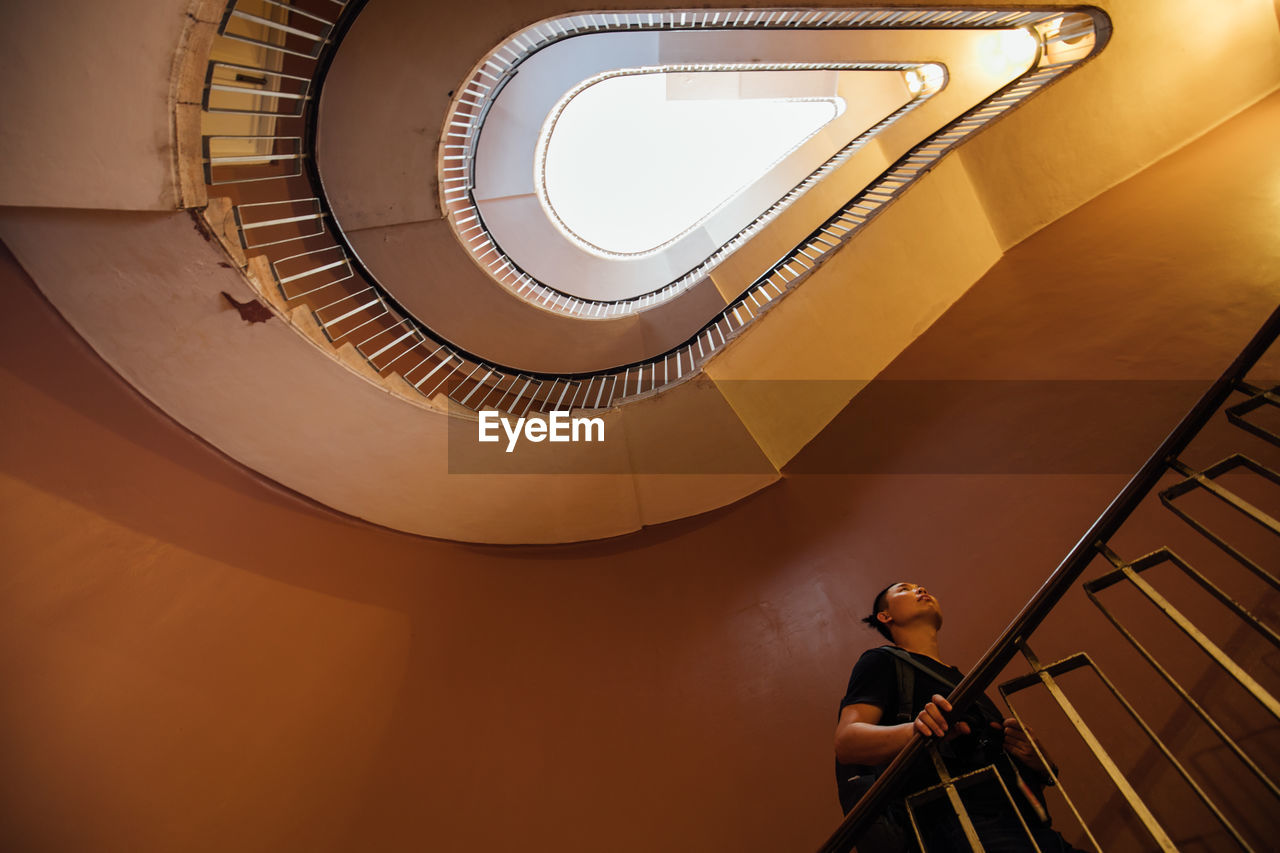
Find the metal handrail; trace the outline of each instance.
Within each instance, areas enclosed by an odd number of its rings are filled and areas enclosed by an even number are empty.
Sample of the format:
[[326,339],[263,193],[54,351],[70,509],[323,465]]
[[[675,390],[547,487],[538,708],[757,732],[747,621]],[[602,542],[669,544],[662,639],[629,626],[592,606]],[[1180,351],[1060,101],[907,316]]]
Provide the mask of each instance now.
[[[1280,336],[1280,308],[1276,309],[1237,357],[1162,442],[985,653],[947,699],[954,706],[952,716],[962,715],[987,689],[1059,601],[1075,584],[1103,544],[1112,537],[1144,498],[1148,496],[1167,472],[1176,469],[1178,457],[1242,382],[1246,374]],[[916,733],[820,848],[818,853],[847,853],[867,826],[899,795],[910,767],[919,759],[931,740]]]
[[[272,154],[221,156],[212,147],[230,137],[204,137],[206,182],[231,192],[248,185],[281,187],[275,198],[264,203],[256,189],[253,203],[237,205],[234,210],[244,249],[267,253],[275,285],[287,304],[309,305],[323,334],[336,346],[349,342],[379,376],[399,374],[411,388],[428,397],[442,393],[466,409],[497,408],[519,415],[558,408],[606,409],[663,391],[698,374],[702,366],[777,300],[799,284],[961,142],[1097,52],[1109,39],[1109,19],[1094,7],[972,10],[707,10],[572,16],[533,25],[548,28],[538,39],[521,41],[521,48],[540,47],[589,29],[678,29],[695,27],[952,26],[962,23],[986,27],[1029,25],[1067,15],[1069,33],[1095,35],[1089,57],[1037,66],[912,149],[752,283],[739,296],[683,343],[644,360],[593,372],[549,374],[501,365],[455,346],[409,312],[366,269],[333,218],[315,161],[316,103],[336,47],[365,0],[315,0],[339,11],[332,21],[299,9],[300,21],[270,21],[237,13],[238,0],[230,0],[218,35],[250,42],[277,58],[261,70],[273,80],[259,91],[278,108],[252,112],[276,123],[270,132],[233,141],[250,140]],[[230,24],[247,19],[301,43],[280,43],[229,32]],[[587,304],[564,312],[585,318],[612,316],[632,310],[624,302]],[[232,90],[212,83],[215,63],[211,61],[204,108],[209,112],[240,112],[212,106]],[[529,280],[541,296],[531,301],[548,308],[564,310],[570,298]],[[227,168],[268,163],[264,175],[224,177]],[[512,72],[523,54],[502,67],[491,64],[472,73],[498,77]],[[354,310],[337,310],[355,291],[368,295]],[[308,222],[305,233],[273,233],[273,227]],[[301,121],[301,131],[280,134],[279,122]],[[274,0],[271,8],[287,18],[296,7]],[[313,62],[308,76],[292,65],[283,72],[282,63]],[[337,300],[319,304],[326,293],[339,293]],[[453,108],[468,101],[465,86]],[[475,116],[482,116],[483,103],[475,101]],[[445,142],[441,156],[456,156]],[[284,212],[266,215],[271,204]],[[314,255],[315,266],[299,266]]]
[[[964,128],[957,139],[947,140],[946,128],[913,149],[915,170],[882,173],[866,190],[898,189],[904,175],[909,182],[925,173],[961,139],[980,129],[1054,79],[1101,51],[1109,35],[1109,18],[1093,7],[1025,7],[1021,8],[930,9],[742,10],[721,9],[618,13],[584,13],[543,20],[513,35],[478,62],[455,97],[444,124],[448,130],[441,144],[439,182],[442,206],[458,239],[490,276],[520,297],[553,312],[591,318],[621,316],[646,310],[673,298],[707,278],[716,266],[878,133],[917,104],[913,101],[851,142],[692,269],[672,281],[645,293],[617,300],[590,299],[571,295],[529,274],[503,252],[486,227],[474,196],[474,159],[481,128],[496,97],[524,62],[536,53],[573,36],[614,31],[668,31],[778,29],[999,29],[1041,26],[1056,19],[1069,18],[1050,41],[1057,42],[1095,33],[1096,43],[1088,56],[1053,65],[1043,62],[1021,79],[1035,78],[1030,85],[1007,87],[947,126],[952,130]],[[746,303],[749,293],[783,264],[795,264],[797,256],[816,257],[825,254],[827,244],[810,240],[783,258],[744,292],[737,305],[731,305],[724,314]],[[866,221],[848,217],[854,202],[842,211],[851,230],[838,232],[845,240]]]

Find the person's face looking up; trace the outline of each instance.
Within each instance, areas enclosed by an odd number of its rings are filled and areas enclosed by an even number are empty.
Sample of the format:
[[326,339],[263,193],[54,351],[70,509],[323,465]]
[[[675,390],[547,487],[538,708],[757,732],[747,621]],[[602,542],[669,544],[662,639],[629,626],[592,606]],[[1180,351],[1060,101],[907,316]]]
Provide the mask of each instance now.
[[899,582],[890,587],[883,597],[883,604],[876,617],[883,623],[903,626],[922,616],[927,616],[934,619],[941,625],[941,610],[939,601],[928,592],[924,586],[908,582]]

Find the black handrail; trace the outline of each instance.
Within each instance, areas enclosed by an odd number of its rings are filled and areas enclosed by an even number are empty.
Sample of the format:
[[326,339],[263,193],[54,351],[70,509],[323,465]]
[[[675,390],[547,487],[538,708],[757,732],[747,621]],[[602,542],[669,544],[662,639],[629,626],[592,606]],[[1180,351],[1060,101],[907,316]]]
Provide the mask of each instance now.
[[[341,248],[353,270],[417,333],[435,344],[444,346],[461,358],[512,375],[521,375],[543,380],[591,381],[629,372],[634,369],[663,364],[667,359],[692,349],[707,331],[719,325],[754,291],[834,222],[840,219],[855,202],[866,197],[866,190],[861,191],[786,253],[772,266],[750,283],[722,309],[682,342],[648,357],[595,370],[552,373],[522,369],[483,358],[448,340],[411,312],[387,289],[366,265],[342,228],[338,227],[318,165],[318,124],[319,104],[325,80],[341,42],[368,0],[351,0],[337,21],[326,45],[317,58],[312,95],[304,115],[304,149],[313,154],[303,161],[321,208],[334,226],[329,234]],[[896,167],[930,146],[938,137],[970,120],[972,116],[1015,89],[1024,79],[1040,70],[1033,67],[912,147],[880,175],[892,174]],[[1048,6],[1033,4],[1018,7],[1020,12],[1083,13],[1093,21],[1096,42],[1088,57],[1079,61],[1076,67],[1097,56],[1110,41],[1111,20],[1103,10],[1088,5]],[[684,28],[673,24],[651,24],[637,27],[646,30],[679,30]],[[587,304],[612,304],[641,297],[630,297],[626,300],[598,300],[573,297]],[[564,39],[580,37],[580,32],[549,38],[538,50]],[[961,142],[955,142],[936,154],[938,160],[953,151]],[[540,286],[562,295],[570,295],[539,281]],[[882,208],[873,211],[866,221],[873,219],[883,212]],[[519,266],[511,262],[512,268],[522,272]],[[920,174],[933,170],[932,164]],[[868,186],[876,187],[878,178]]]
[[[1280,307],[1276,308],[1243,350],[1157,448],[973,668],[947,699],[954,707],[951,717],[962,714],[990,685],[1061,598],[1068,592],[1097,553],[1097,545],[1110,539],[1212,417],[1243,378],[1280,335]],[[900,791],[908,768],[920,756],[930,739],[916,733],[822,846],[818,853],[848,853],[859,836]]]

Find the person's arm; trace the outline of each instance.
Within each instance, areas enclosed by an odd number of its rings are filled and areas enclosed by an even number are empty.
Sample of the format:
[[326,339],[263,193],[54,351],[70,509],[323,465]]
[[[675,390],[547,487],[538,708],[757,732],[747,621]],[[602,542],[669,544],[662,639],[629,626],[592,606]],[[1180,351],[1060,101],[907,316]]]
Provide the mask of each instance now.
[[[944,696],[935,694],[912,722],[890,726],[878,725],[884,713],[878,706],[867,704],[851,704],[842,709],[835,735],[835,751],[837,759],[844,764],[878,765],[888,763],[906,746],[916,732],[928,737],[947,737],[949,727],[944,715],[952,709]],[[969,733],[967,723],[959,722],[949,736]]]

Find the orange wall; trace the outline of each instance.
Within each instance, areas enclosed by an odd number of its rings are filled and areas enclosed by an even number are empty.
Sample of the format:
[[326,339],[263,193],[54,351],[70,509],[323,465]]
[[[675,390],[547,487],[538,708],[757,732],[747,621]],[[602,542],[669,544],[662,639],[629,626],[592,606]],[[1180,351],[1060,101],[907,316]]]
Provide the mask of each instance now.
[[[906,575],[933,586],[949,614],[944,649],[962,667],[976,658],[1195,395],[1193,384],[1172,384],[1156,405],[1169,416],[1136,420],[1118,445],[1084,406],[1063,414],[1052,397],[999,397],[982,409],[959,403],[885,411],[858,400],[795,461],[787,480],[731,508],[603,543],[536,548],[484,548],[418,539],[338,517],[276,488],[222,458],[142,402],[69,331],[6,255],[0,340],[0,684],[0,842],[17,850],[785,850],[813,848],[838,821],[830,769],[830,735],[848,666],[876,638],[855,623],[880,585]],[[885,379],[1203,379],[1216,375],[1280,297],[1280,159],[1266,143],[1280,131],[1280,98],[1274,97],[1034,236],[1012,251],[889,369]],[[1107,462],[1088,474],[1073,466],[1086,451],[1101,450]],[[1267,158],[1250,174],[1237,166],[1248,155]]]

